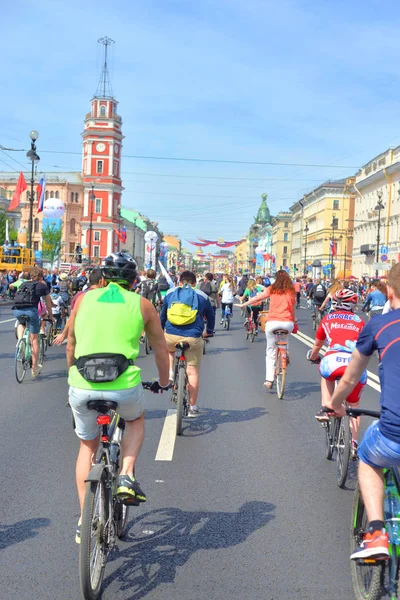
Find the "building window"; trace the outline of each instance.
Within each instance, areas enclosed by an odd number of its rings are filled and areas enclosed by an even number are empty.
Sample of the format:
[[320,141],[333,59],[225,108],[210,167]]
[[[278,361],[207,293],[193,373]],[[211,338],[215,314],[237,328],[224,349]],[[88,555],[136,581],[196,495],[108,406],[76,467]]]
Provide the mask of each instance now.
[[101,200],[100,198],[96,198],[95,201],[95,213],[101,213]]
[[70,234],[75,234],[76,232],[76,221],[73,217],[70,221]]
[[98,258],[100,254],[99,251],[99,246],[94,246],[93,250],[94,252],[94,257],[97,257]]
[[30,193],[28,190],[26,193],[26,201],[29,202],[30,194]]
[[99,242],[100,240],[100,233],[99,231],[95,231],[94,234],[94,241]]
[[54,198],[54,191],[50,191],[50,198]]
[[79,201],[79,193],[75,193],[75,202],[78,203]]
[[283,248],[283,254],[287,254],[287,250],[288,248],[289,247],[285,246]]
[[70,201],[73,202],[74,200],[74,194],[75,193],[71,192],[70,197]]
[[39,233],[39,220],[40,219],[36,218],[34,220],[34,233]]
[[286,231],[286,233],[284,233],[283,240],[284,242],[288,242],[289,240],[289,235]]
[[57,190],[55,193],[55,198],[58,199],[59,199],[59,193]]
[[103,172],[103,162],[102,160],[98,160],[97,163],[97,172],[98,174],[102,174]]
[[288,228],[288,223],[286,220],[284,223],[284,228]]
[[75,254],[75,244],[74,242],[70,242],[69,247],[69,255],[73,258]]
[[113,164],[113,174],[116,176],[118,176],[118,165],[117,161],[114,161]]
[[283,259],[282,264],[283,267],[286,267],[287,265],[287,259]]
[[339,200],[333,200],[333,210],[339,210]]
[[40,242],[36,241],[33,243],[33,247],[34,251],[38,251],[39,249],[39,243]]
[[106,108],[104,105],[100,107],[100,117],[105,117],[106,115]]
[[45,193],[45,199],[46,201],[49,197],[49,193],[47,190]]

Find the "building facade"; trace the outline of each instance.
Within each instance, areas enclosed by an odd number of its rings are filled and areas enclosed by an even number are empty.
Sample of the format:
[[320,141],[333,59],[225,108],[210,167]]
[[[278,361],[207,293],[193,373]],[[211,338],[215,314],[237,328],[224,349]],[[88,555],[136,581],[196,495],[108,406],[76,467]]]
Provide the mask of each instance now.
[[322,184],[291,206],[292,218],[291,247],[290,267],[293,275],[307,274],[315,276],[317,272],[315,267],[319,263],[320,274],[331,278],[335,277],[343,278],[345,274],[350,275],[351,269],[352,241],[351,236],[354,217],[354,177],[335,181],[330,181]]
[[281,211],[276,216],[271,218],[272,227],[271,248],[273,259],[272,273],[276,273],[276,270],[282,269],[289,270],[290,268],[291,244],[291,228],[292,213],[290,212]]
[[181,253],[181,241],[179,237],[171,234],[165,234],[162,241],[168,244],[168,253],[167,268],[169,269],[174,268],[178,268],[181,262],[179,258]]
[[[400,258],[400,233],[399,229],[400,213],[400,146],[388,150],[369,161],[355,176],[354,189],[355,193],[353,254],[352,273],[358,278],[364,276],[375,277],[377,269],[379,275],[384,275]],[[382,208],[378,208],[380,203]]]

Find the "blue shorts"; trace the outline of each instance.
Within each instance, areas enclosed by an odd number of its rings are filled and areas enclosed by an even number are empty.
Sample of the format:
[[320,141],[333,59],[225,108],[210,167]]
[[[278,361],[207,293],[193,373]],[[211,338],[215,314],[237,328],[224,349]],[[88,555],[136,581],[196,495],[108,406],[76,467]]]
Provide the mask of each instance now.
[[40,330],[40,321],[38,312],[38,308],[32,307],[22,309],[14,309],[13,313],[15,317],[21,324],[25,325],[25,319],[20,318],[24,316],[29,316],[28,327],[30,334],[38,334]]
[[365,433],[361,443],[358,449],[358,456],[361,461],[375,468],[386,468],[400,466],[400,445],[382,435],[379,429],[379,421],[374,421],[368,428]]

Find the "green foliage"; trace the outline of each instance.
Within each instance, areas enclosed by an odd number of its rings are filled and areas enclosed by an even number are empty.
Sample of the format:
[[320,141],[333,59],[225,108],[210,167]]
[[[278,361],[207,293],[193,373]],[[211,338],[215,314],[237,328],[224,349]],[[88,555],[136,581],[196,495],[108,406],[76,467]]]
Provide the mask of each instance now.
[[61,247],[62,231],[62,227],[60,227],[54,223],[48,223],[43,227],[42,234],[42,256],[43,260],[47,261],[53,264],[60,253]]
[[[7,212],[2,209],[0,209],[0,244],[4,244],[6,240],[6,228]],[[10,218],[9,220],[9,235],[8,240],[11,241],[15,241],[17,240],[18,232],[17,230],[10,226]]]

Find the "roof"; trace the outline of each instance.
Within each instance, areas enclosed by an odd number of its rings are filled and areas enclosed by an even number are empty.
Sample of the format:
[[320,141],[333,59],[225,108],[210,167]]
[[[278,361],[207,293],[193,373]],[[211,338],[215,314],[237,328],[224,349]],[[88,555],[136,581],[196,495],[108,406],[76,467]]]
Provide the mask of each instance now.
[[[83,182],[81,172],[46,172],[46,183],[52,184],[53,183],[66,183],[82,185]],[[0,181],[6,180],[11,182],[15,181],[16,183],[20,174],[19,172],[12,172],[0,171]],[[26,180],[31,178],[31,171],[27,171],[23,173]],[[34,179],[38,179],[42,172],[40,170]]]
[[138,212],[122,208],[121,211],[121,217],[129,222],[134,224],[135,225],[139,228],[146,232],[147,230],[147,225]]

